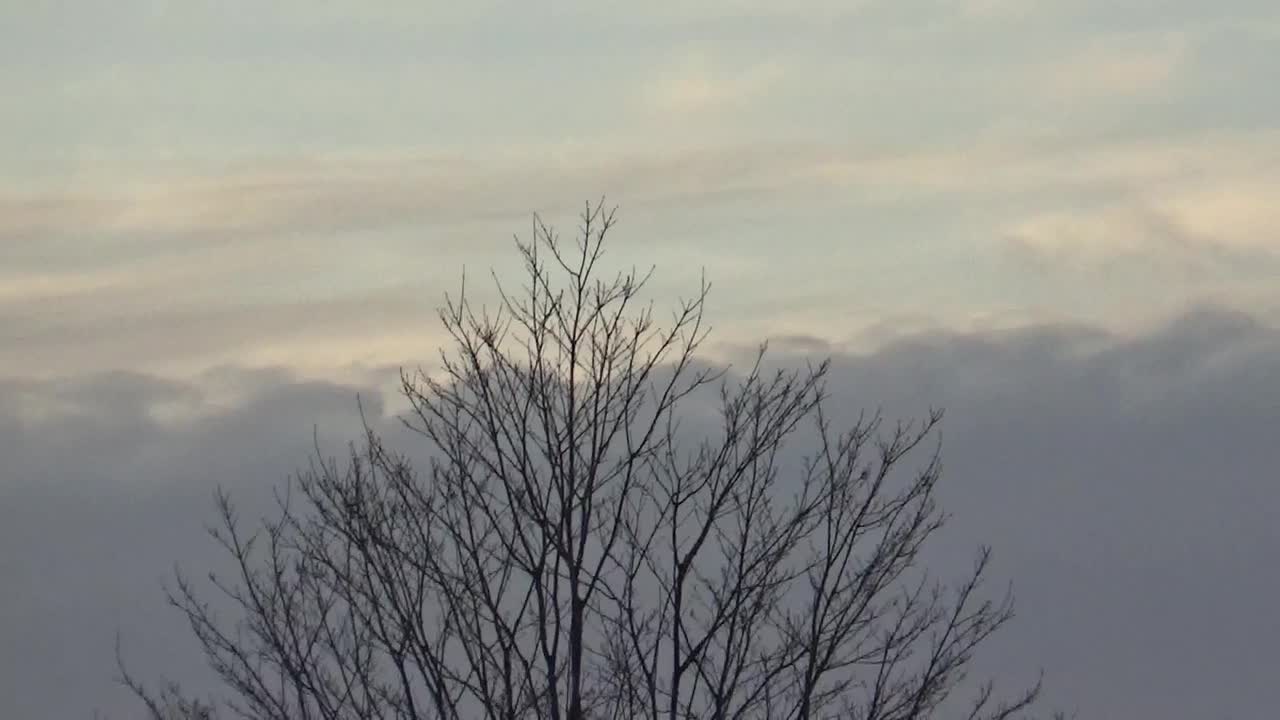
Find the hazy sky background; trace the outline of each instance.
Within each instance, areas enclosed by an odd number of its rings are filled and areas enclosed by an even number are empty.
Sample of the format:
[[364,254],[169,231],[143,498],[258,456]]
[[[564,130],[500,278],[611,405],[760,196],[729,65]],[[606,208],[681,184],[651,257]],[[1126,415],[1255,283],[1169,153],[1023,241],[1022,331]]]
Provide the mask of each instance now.
[[621,206],[611,262],[658,266],[657,298],[692,291],[704,267],[715,286],[710,312],[720,359],[769,336],[784,353],[823,350],[839,358],[833,382],[854,404],[883,403],[890,414],[916,413],[932,402],[950,410],[946,444],[956,538],[994,543],[1000,571],[1018,582],[1022,615],[990,662],[1002,674],[1045,666],[1053,700],[1090,718],[1264,718],[1279,705],[1277,660],[1280,533],[1280,201],[1280,5],[1271,0],[859,0],[801,2],[591,3],[221,2],[0,0],[0,718],[67,718],[122,706],[110,684],[112,635],[119,626],[138,639],[140,664],[199,671],[188,642],[160,605],[158,581],[175,560],[200,566],[210,487],[219,481],[256,493],[305,460],[314,423],[334,442],[351,433],[356,390],[378,397],[399,364],[430,360],[441,339],[432,309],[460,276],[517,270],[511,239],[537,210],[571,230],[574,209],[602,194]]

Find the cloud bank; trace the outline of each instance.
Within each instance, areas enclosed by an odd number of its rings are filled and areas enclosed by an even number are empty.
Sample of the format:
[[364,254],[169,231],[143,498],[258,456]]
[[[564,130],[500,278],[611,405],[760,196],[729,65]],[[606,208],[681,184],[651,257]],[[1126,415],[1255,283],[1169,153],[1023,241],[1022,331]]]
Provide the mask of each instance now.
[[[945,406],[943,502],[955,517],[935,548],[934,566],[944,574],[980,541],[995,545],[998,574],[1015,580],[1020,616],[990,647],[981,669],[1016,680],[1043,666],[1048,672],[1050,702],[1095,718],[1264,717],[1273,707],[1280,627],[1268,620],[1280,581],[1272,556],[1280,541],[1280,460],[1273,432],[1280,405],[1280,331],[1248,315],[1203,307],[1155,331],[1126,339],[1094,327],[1047,325],[997,333],[926,332],[900,339],[869,355],[836,354],[830,382],[841,412],[882,405],[890,417],[916,415],[930,405]],[[183,383],[128,372],[91,376],[74,382],[8,381],[0,385],[0,572],[7,590],[0,598],[0,715],[28,718],[85,716],[94,707],[125,716],[129,699],[111,685],[113,636],[118,627],[138,668],[199,680],[207,676],[177,617],[162,607],[159,583],[174,561],[197,572],[217,559],[200,526],[210,518],[210,493],[217,482],[231,487],[248,517],[269,504],[269,489],[307,459],[316,426],[322,446],[335,451],[356,432],[355,394],[360,392],[368,415],[402,444],[380,389],[390,375],[381,371],[356,384],[306,382],[285,371],[226,368]],[[826,347],[810,337],[779,342],[777,361],[797,361]]]

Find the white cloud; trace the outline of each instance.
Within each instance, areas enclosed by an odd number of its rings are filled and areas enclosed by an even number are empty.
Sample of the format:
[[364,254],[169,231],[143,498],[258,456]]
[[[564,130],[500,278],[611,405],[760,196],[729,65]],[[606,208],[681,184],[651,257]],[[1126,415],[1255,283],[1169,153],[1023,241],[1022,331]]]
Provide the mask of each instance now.
[[1037,213],[1017,221],[1004,231],[1004,239],[1013,248],[1046,265],[1076,269],[1096,268],[1119,261],[1143,260],[1155,266],[1170,263],[1185,270],[1231,270],[1261,263],[1280,263],[1280,209],[1274,201],[1274,189],[1280,181],[1280,173],[1260,171],[1240,174],[1219,173],[1203,176],[1190,172],[1167,177],[1104,202]]
[[1172,194],[1167,201],[1168,211],[1195,237],[1212,238],[1229,247],[1263,249],[1280,253],[1280,205],[1277,201],[1276,191],[1280,184],[1280,169],[1270,174],[1253,177],[1216,179],[1193,186]]

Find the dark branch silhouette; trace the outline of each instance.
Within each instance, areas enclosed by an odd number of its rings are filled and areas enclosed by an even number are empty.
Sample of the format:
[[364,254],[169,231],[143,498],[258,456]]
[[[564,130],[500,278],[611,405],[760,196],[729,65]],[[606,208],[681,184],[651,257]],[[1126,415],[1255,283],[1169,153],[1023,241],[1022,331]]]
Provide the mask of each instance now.
[[[153,719],[234,717],[267,720],[469,718],[735,718],[906,720],[938,717],[1014,718],[1033,704],[1040,685],[1002,702],[988,682],[962,691],[974,651],[1012,616],[1011,599],[984,595],[989,552],[982,547],[971,570],[954,585],[936,581],[920,565],[921,548],[945,520],[933,497],[940,474],[936,411],[919,422],[888,425],[877,414],[840,430],[832,425],[824,383],[826,362],[790,371],[766,370],[763,351],[742,372],[715,371],[695,358],[709,331],[703,322],[706,282],[662,324],[640,296],[649,273],[606,275],[599,266],[614,213],[588,205],[574,244],[536,219],[532,239],[518,243],[527,278],[518,290],[498,284],[500,302],[492,309],[474,306],[465,292],[447,300],[439,315],[453,342],[435,370],[402,373],[402,387],[413,408],[405,421],[430,447],[430,464],[416,467],[369,429],[341,463],[321,456],[278,493],[278,514],[258,527],[246,529],[228,495],[218,492],[216,540],[235,562],[236,577],[209,576],[210,587],[237,612],[229,623],[216,615],[195,584],[180,572],[168,598],[184,615],[227,692],[225,697],[193,700],[172,683],[151,691],[120,664],[122,675]],[[682,428],[691,396],[719,392],[712,431]],[[789,451],[806,442],[813,447],[800,459]]]

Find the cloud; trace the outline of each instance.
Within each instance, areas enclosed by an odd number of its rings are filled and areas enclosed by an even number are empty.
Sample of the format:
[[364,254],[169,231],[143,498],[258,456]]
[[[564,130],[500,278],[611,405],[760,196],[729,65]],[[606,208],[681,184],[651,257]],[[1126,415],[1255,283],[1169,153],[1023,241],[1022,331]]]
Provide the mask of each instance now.
[[[411,224],[439,225],[524,218],[531,208],[553,213],[577,207],[574,197],[594,197],[604,192],[628,204],[718,202],[765,192],[805,192],[825,187],[901,199],[928,199],[940,193],[1032,193],[1070,189],[1128,188],[1185,178],[1217,180],[1268,169],[1277,137],[1273,130],[1099,142],[1029,136],[986,137],[963,145],[888,148],[853,142],[736,142],[717,144],[612,144],[588,142],[512,145],[465,158],[410,151],[391,154],[372,151],[331,156],[305,155],[246,165],[214,175],[85,180],[72,187],[36,192],[0,187],[0,237],[5,254],[21,258],[31,247],[54,241],[101,242],[188,250],[194,240],[210,246],[255,246],[265,237],[393,228]],[[704,77],[691,84],[684,102],[721,101],[774,72],[749,70],[739,77],[757,78],[732,91],[714,90],[718,82]]]
[[763,62],[740,68],[717,67],[706,54],[694,53],[658,73],[641,92],[642,104],[648,111],[659,114],[667,121],[679,121],[689,114],[731,111],[745,104],[759,99],[784,78],[784,67],[778,62]]
[[1089,271],[1111,266],[1140,263],[1152,269],[1203,276],[1214,273],[1234,273],[1242,279],[1252,271],[1280,264],[1280,214],[1268,191],[1280,179],[1265,171],[1236,176],[1201,178],[1191,173],[1167,177],[1148,188],[1133,187],[1125,197],[1069,209],[1045,211],[1016,222],[1004,232],[1004,241],[1015,254],[1051,270]]
[[[478,166],[450,158],[394,160],[377,156],[331,160],[301,156],[275,165],[264,163],[210,177],[153,178],[31,195],[15,191],[0,197],[0,241],[27,242],[90,232],[98,236],[128,236],[134,241],[159,237],[174,241],[198,239],[242,244],[272,234],[310,233],[386,227],[429,218],[441,223],[473,220],[497,213],[524,214],[500,202],[484,180],[491,179]],[[513,171],[501,178],[508,183],[518,182],[520,173]]]
[[993,663],[999,677],[1041,662],[1048,671],[1052,701],[1091,717],[1250,717],[1266,711],[1270,675],[1280,668],[1267,648],[1279,639],[1271,628],[1255,638],[1280,582],[1266,557],[1280,537],[1271,518],[1280,507],[1279,456],[1269,436],[1280,402],[1273,378],[1280,372],[1280,332],[1247,315],[1202,307],[1153,332],[1124,338],[1086,326],[1045,326],[988,334],[934,333],[902,341],[867,356],[838,358],[834,373],[838,404],[852,409],[883,404],[891,413],[920,412],[931,404],[948,408],[943,449],[947,480],[944,503],[955,514],[953,544],[961,549],[978,540],[993,543],[1002,567],[1014,578],[1019,599],[1018,628],[1001,640]]
[[[270,364],[284,361],[312,372],[327,372],[353,364],[375,364],[408,352],[428,353],[441,336],[421,327],[436,297],[423,298],[421,289],[400,287],[377,292],[357,292],[344,297],[322,300],[164,306],[163,297],[145,293],[92,293],[55,302],[37,300],[0,306],[0,334],[23,341],[0,346],[0,369],[5,375],[55,377],[93,369],[144,368],[168,373],[197,371],[224,363]],[[118,306],[100,306],[113,297],[130,300]]]
[[[954,517],[931,559],[944,574],[979,541],[995,545],[998,573],[1015,581],[1021,615],[982,659],[982,669],[1014,682],[1042,663],[1048,672],[1051,702],[1090,717],[1261,717],[1271,710],[1270,689],[1280,667],[1270,649],[1280,640],[1268,618],[1280,581],[1271,556],[1280,539],[1274,519],[1280,508],[1274,421],[1280,406],[1280,331],[1250,316],[1205,306],[1153,331],[1123,337],[1083,325],[1045,325],[985,333],[929,331],[896,340],[876,352],[835,355],[831,381],[837,415],[882,405],[890,418],[915,415],[931,405],[945,407],[943,501]],[[123,629],[131,659],[147,673],[163,670],[198,684],[208,675],[179,619],[162,607],[158,583],[175,560],[196,571],[219,561],[202,532],[214,483],[229,484],[249,517],[270,506],[269,489],[308,458],[315,426],[323,447],[334,452],[356,432],[355,396],[360,393],[373,424],[388,431],[393,445],[410,449],[380,395],[391,371],[379,370],[349,384],[307,381],[288,371],[226,368],[187,380],[164,380],[133,372],[66,380],[0,382],[0,566],[6,590],[0,597],[0,714],[15,717],[75,717],[97,707],[119,714],[131,705],[111,683],[111,646],[117,626]],[[776,362],[789,362],[821,350],[821,338],[800,337],[775,345]]]
[[[1165,293],[1174,304],[1209,297],[1231,303],[1251,292],[1270,302],[1260,277],[1277,252],[1274,151],[1276,132],[1261,131],[1100,142],[1034,137],[981,139],[966,147],[879,148],[858,143],[768,143],[621,149],[589,143],[505,148],[475,159],[370,153],[264,162],[218,175],[93,185],[61,191],[0,191],[0,332],[15,341],[0,346],[0,374],[70,373],[124,367],[163,372],[196,370],[219,363],[339,365],[390,362],[435,342],[420,331],[444,288],[455,288],[462,255],[509,249],[509,231],[523,230],[530,208],[562,220],[573,200],[607,191],[628,217],[619,248],[634,263],[706,263],[732,303],[754,289],[738,277],[718,278],[713,269],[729,261],[758,277],[799,272],[797,262],[783,268],[756,250],[726,261],[743,242],[774,241],[768,233],[811,233],[819,253],[854,236],[876,236],[883,247],[898,247],[911,222],[926,222],[938,249],[966,242],[979,262],[1011,259],[1019,279],[1029,268],[1069,276],[1118,265],[1169,281]],[[976,313],[1035,314],[1033,304],[1013,290],[984,307],[935,306],[933,323],[955,327]],[[794,328],[830,327],[831,293],[793,302],[786,321]],[[708,240],[708,227],[733,227],[742,238]],[[874,315],[922,311],[922,307],[875,306]],[[954,229],[950,217],[977,218],[978,225]],[[867,307],[865,295],[837,301]],[[799,287],[794,274],[781,280]]]
[[1104,194],[1126,198],[1139,191],[1151,192],[1213,186],[1218,183],[1258,183],[1273,180],[1275,150],[1280,134],[1268,130],[1195,134],[1177,133],[1140,137],[1092,138],[1047,132],[991,132],[968,140],[965,144],[933,145],[921,148],[874,148],[851,145],[816,148],[803,176],[812,182],[864,192],[871,198],[892,198],[899,203],[950,197],[968,201],[982,197],[1075,200]]
[[1251,264],[1280,262],[1280,252],[1265,242],[1259,247],[1251,243],[1236,243],[1240,238],[1223,233],[1203,235],[1183,220],[1169,212],[1136,206],[1111,206],[1093,210],[1042,214],[1021,222],[1007,232],[1006,241],[1014,254],[1053,270],[1089,271],[1120,264],[1143,264],[1149,269],[1199,274],[1247,270]]
[[[165,609],[159,583],[176,561],[198,570],[221,567],[203,531],[214,485],[223,484],[241,498],[250,518],[271,507],[270,489],[306,460],[315,426],[323,446],[334,452],[358,429],[353,407],[359,390],[373,419],[382,415],[378,385],[349,386],[307,381],[285,371],[225,370],[184,382],[167,381],[134,373],[114,373],[66,382],[0,382],[0,574],[7,592],[0,594],[0,716],[28,718],[86,717],[96,706],[127,718],[125,697],[113,683],[112,640],[117,629],[124,629],[131,656],[144,658],[152,670],[172,664],[174,672],[200,681],[208,672],[179,620]],[[169,412],[176,404],[188,412]]]
[[582,142],[502,148],[467,158],[425,156],[409,151],[389,155],[373,152],[330,158],[301,155],[274,163],[260,163],[216,175],[85,182],[73,188],[40,192],[0,188],[0,238],[9,254],[22,246],[75,237],[125,238],[132,243],[251,245],[267,236],[378,230],[413,224],[440,225],[526,217],[531,208],[545,212],[575,208],[583,198],[624,191],[632,202],[720,194],[733,189],[748,190],[778,187],[777,171],[811,159],[812,148],[769,144],[698,150],[678,146],[663,148],[616,148]]
[[1151,34],[1145,33],[1130,37],[1112,36],[1084,47],[1065,59],[1051,65],[1036,78],[1037,92],[1047,99],[1064,103],[1117,99],[1142,100],[1165,95],[1173,91],[1189,58],[1191,41],[1182,33]]

